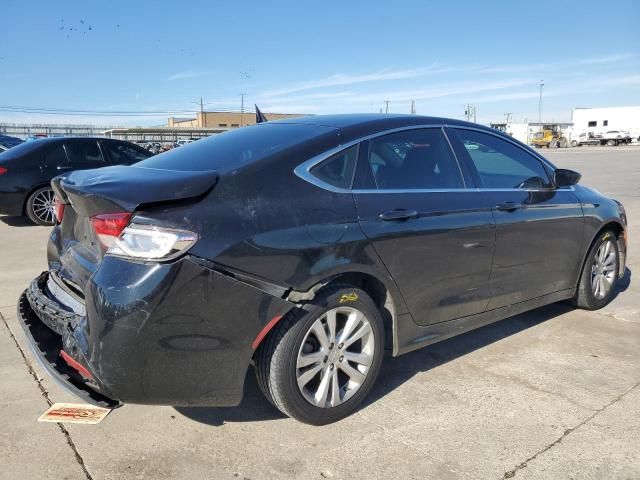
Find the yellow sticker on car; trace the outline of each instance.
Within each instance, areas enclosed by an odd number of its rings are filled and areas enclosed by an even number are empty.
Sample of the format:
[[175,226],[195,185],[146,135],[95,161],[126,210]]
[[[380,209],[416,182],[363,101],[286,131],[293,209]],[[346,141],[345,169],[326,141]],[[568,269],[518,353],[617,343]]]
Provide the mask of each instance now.
[[339,301],[339,303],[343,303],[355,301],[358,299],[358,295],[354,292],[350,292],[352,293],[344,294],[342,295]]

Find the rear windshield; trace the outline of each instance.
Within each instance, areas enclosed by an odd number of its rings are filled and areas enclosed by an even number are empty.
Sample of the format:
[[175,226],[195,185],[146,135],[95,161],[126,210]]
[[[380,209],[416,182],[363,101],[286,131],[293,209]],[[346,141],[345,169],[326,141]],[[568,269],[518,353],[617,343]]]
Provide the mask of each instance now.
[[16,146],[10,148],[3,153],[1,158],[4,159],[16,158],[29,153],[41,147],[45,142],[35,140],[22,143]]
[[332,128],[314,125],[266,123],[249,127],[245,127],[219,134],[215,134],[205,139],[196,141],[134,164],[139,167],[185,171],[200,171],[215,170],[221,173],[227,172],[277,153],[317,136],[332,130]]

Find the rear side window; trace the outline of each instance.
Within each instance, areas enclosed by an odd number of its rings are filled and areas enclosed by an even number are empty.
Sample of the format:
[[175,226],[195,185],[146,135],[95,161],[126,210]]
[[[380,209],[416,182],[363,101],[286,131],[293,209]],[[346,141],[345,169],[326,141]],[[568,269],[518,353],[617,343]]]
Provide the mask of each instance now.
[[378,189],[453,189],[464,188],[461,172],[451,149],[441,129],[437,128],[408,130],[372,139],[370,143],[369,161]]
[[548,174],[540,161],[530,154],[509,142],[492,135],[473,130],[453,129],[457,138],[464,148],[476,170],[482,183],[481,187],[488,188],[511,189],[520,188],[529,189],[550,188],[551,184]]
[[53,166],[65,164],[68,162],[64,149],[62,144],[60,144],[51,149],[47,151],[44,158],[45,164]]
[[130,144],[118,142],[102,142],[109,156],[112,163],[117,164],[132,164],[149,158],[151,154],[145,150],[136,146]]
[[268,157],[305,142],[310,139],[335,130],[334,128],[316,125],[276,123],[264,123],[213,135],[203,140],[199,140],[139,162],[136,166],[141,167],[185,171],[201,171],[216,170],[222,173],[229,172],[242,166]]
[[351,188],[357,159],[358,150],[358,146],[353,146],[328,158],[312,168],[309,172],[317,178],[327,183],[336,187],[347,189]]
[[102,155],[96,141],[79,141],[75,142],[69,142],[64,145],[70,162],[78,164],[92,164],[94,163],[98,165],[104,163]]

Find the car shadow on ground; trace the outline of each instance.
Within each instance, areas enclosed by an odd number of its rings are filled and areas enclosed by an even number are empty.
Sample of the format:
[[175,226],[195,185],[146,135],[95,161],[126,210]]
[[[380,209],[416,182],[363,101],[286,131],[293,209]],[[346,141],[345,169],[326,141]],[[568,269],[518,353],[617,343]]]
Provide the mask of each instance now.
[[[562,302],[549,305],[512,317],[508,318],[395,358],[387,355],[383,363],[380,374],[373,389],[360,407],[363,408],[380,399],[419,373],[428,371],[484,347],[557,317],[574,309],[569,303]],[[179,413],[193,420],[215,426],[221,426],[226,423],[262,421],[286,418],[264,398],[256,381],[253,368],[249,368],[246,379],[244,398],[239,406],[226,408],[198,407],[175,407]],[[628,289],[632,272],[627,268],[623,277],[619,282],[615,296]]]
[[18,227],[35,227],[36,225],[30,221],[25,217],[19,216],[0,216],[0,220],[4,223],[9,226]]

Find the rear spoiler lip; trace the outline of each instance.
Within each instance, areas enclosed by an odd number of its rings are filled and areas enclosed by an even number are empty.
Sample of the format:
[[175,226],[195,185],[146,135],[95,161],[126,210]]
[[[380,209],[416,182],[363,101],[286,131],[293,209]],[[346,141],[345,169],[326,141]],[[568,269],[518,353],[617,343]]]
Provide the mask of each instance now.
[[76,211],[81,215],[89,217],[101,213],[133,212],[144,206],[155,205],[162,205],[201,198],[207,195],[218,183],[219,175],[216,171],[180,171],[153,169],[131,166],[117,166],[91,170],[77,171],[54,178],[51,183],[53,190],[66,203],[71,203]]

